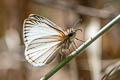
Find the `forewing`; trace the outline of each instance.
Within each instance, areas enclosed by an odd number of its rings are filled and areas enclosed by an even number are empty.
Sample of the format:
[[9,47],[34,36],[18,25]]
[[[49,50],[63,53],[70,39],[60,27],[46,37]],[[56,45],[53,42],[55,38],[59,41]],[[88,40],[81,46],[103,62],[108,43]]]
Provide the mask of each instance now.
[[61,28],[48,19],[44,17],[34,14],[30,14],[29,17],[29,18],[40,21],[41,22],[45,23],[55,29],[61,32],[64,32]]
[[30,14],[28,18],[24,20],[23,28],[23,32],[24,42],[26,46],[28,46],[32,40],[46,36],[56,35],[60,36],[64,36],[65,35],[63,30],[59,27],[54,24],[54,23],[47,19],[43,17],[37,16],[39,15],[32,14],[31,15]]

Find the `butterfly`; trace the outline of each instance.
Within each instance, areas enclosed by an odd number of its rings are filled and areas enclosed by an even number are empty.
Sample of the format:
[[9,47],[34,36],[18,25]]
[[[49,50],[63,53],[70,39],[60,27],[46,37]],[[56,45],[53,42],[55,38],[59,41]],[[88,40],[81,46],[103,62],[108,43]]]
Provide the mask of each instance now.
[[57,51],[59,51],[61,49],[68,49],[70,45],[74,39],[76,35],[76,30],[72,28],[70,28],[65,31],[60,27],[55,24],[51,21],[44,17],[42,17],[38,15],[34,14],[30,14],[28,18],[24,20],[23,27],[23,36],[25,47],[25,56],[26,60],[34,66],[44,66],[46,64],[50,63],[55,57],[58,53]]

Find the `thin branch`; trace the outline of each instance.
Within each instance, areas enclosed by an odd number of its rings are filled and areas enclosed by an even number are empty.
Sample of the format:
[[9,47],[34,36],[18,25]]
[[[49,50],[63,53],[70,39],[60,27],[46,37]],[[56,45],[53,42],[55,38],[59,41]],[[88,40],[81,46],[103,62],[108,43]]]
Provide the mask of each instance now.
[[90,38],[84,43],[74,51],[69,55],[66,57],[67,58],[63,60],[63,61],[50,71],[50,72],[40,79],[41,80],[47,80],[48,79],[60,69],[66,64],[70,61],[76,56],[79,54],[81,53],[79,52],[81,52],[86,48],[93,42],[98,38],[105,32],[110,29],[113,25],[119,22],[120,22],[120,15],[119,15],[110,22],[106,25],[99,31],[93,36]]
[[[107,67],[104,72],[102,76],[101,75],[102,79],[103,80],[110,80],[111,77],[116,76],[114,75],[117,74],[119,75],[118,72],[120,71],[120,61],[117,62]],[[116,78],[118,79],[117,75],[116,75],[117,76],[113,78]],[[113,79],[111,80],[115,80],[117,79]]]

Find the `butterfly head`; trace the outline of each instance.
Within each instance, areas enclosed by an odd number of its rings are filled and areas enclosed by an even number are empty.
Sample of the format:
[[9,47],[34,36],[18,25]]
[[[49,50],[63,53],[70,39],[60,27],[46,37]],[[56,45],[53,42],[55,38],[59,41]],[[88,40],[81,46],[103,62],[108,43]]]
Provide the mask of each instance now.
[[76,34],[77,31],[81,31],[82,33],[82,30],[80,29],[75,29],[71,28],[67,30],[69,38],[72,40],[75,38]]
[[71,37],[75,35],[77,33],[75,32],[77,31],[73,30],[67,34],[69,35],[67,36]]
[[76,30],[72,28],[71,28],[67,30],[68,34],[68,37],[71,39],[69,40],[73,40],[76,35]]

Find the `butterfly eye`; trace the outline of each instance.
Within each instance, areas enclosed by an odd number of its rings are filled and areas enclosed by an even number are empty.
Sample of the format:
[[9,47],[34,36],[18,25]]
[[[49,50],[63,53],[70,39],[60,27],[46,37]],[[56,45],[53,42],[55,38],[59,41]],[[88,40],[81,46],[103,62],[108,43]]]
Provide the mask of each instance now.
[[74,33],[72,32],[68,34],[69,37],[73,36]]

